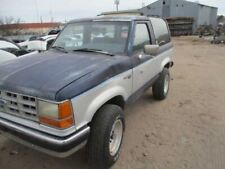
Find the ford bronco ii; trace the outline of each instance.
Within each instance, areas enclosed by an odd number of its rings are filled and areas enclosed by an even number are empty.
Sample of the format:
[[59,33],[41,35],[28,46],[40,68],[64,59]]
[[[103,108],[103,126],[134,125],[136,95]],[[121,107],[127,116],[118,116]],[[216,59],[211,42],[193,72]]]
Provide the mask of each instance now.
[[172,53],[173,50],[169,30],[167,24],[164,20],[157,18],[150,18],[142,16],[117,16],[113,17],[99,17],[87,19],[74,20],[68,23],[53,44],[50,50],[44,53],[26,57],[12,61],[6,62],[0,65],[0,130],[7,136],[21,143],[54,156],[61,157],[65,157],[70,155],[82,147],[86,146],[90,163],[94,168],[101,169],[108,168],[116,162],[119,156],[125,127],[125,122],[123,110],[126,104],[134,102],[139,97],[148,89],[152,86],[153,97],[158,100],[162,100],[166,98],[169,90],[169,85],[170,79],[169,68],[173,66]]

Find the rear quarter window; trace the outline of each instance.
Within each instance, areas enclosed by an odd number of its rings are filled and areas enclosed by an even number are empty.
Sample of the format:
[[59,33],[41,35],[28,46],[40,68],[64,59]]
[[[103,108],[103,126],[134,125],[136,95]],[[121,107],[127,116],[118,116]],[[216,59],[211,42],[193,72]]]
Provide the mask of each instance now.
[[156,18],[151,18],[151,21],[155,36],[156,40],[156,43],[160,45],[161,46],[170,42],[171,40],[169,30],[167,24],[164,20]]

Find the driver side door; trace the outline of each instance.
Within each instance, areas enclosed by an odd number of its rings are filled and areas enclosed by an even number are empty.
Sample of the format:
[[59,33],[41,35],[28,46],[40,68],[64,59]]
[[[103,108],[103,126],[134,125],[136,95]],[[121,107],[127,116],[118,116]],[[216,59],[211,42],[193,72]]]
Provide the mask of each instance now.
[[148,26],[148,22],[147,21],[145,22],[137,22],[135,26],[134,36],[133,47],[132,57],[133,71],[133,93],[134,93],[140,90],[146,86],[151,82],[151,79],[153,79],[155,75],[155,60],[154,56],[148,55],[144,53],[144,46],[147,45],[151,44],[151,41],[150,30]]

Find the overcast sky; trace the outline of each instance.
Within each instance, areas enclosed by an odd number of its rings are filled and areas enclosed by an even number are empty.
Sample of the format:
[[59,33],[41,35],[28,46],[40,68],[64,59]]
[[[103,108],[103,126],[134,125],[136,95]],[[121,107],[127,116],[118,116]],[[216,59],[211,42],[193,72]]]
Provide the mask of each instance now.
[[[94,16],[102,12],[115,10],[114,0],[0,0],[0,17],[11,16],[15,18],[19,18],[25,22],[35,22],[40,21],[40,17],[45,22],[50,21],[52,16],[54,19],[54,21],[62,21],[60,22],[68,21],[75,18],[86,17]],[[143,4],[147,5],[157,0],[120,0],[119,10],[140,8]],[[224,0],[198,0],[198,2],[208,5],[218,7],[219,9],[219,14],[225,14],[225,4]],[[195,0],[189,0],[192,1],[197,1]]]

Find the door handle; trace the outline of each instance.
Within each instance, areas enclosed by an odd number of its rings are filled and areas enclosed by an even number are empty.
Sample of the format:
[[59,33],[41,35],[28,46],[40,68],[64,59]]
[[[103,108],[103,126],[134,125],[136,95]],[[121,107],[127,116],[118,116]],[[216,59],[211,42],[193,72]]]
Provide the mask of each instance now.
[[132,75],[129,75],[123,78],[124,79],[131,79]]

